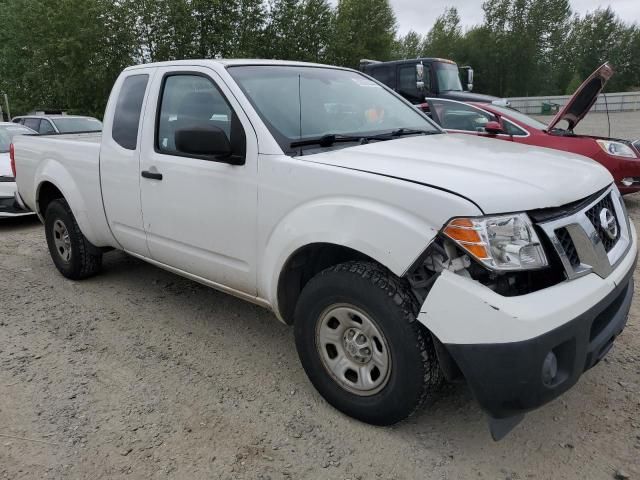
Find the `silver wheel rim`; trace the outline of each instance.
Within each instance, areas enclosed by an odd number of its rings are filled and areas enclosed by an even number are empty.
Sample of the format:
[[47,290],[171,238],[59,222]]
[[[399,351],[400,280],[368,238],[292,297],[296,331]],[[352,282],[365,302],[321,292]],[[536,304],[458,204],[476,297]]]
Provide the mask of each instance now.
[[53,225],[53,238],[55,247],[58,254],[62,260],[69,263],[71,256],[71,243],[68,231],[64,223],[60,220],[56,220]]
[[377,393],[384,388],[388,381],[391,368],[391,357],[386,339],[372,319],[362,311],[350,305],[342,304],[329,307],[320,316],[316,329],[316,346],[325,368],[335,381],[348,391],[360,396],[369,396]]

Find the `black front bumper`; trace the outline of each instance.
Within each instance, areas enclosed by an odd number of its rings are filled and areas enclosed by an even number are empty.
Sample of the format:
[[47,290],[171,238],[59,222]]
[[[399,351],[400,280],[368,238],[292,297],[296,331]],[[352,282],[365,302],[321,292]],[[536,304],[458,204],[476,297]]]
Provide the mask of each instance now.
[[[494,419],[503,419],[517,416],[546,404],[572,387],[584,372],[597,364],[609,351],[615,339],[625,327],[634,289],[633,275],[635,264],[612,292],[596,305],[576,318],[558,328],[533,339],[513,343],[468,345],[444,344],[462,372],[472,392],[482,408]],[[553,381],[543,381],[543,364],[550,351],[557,357],[557,375]]]

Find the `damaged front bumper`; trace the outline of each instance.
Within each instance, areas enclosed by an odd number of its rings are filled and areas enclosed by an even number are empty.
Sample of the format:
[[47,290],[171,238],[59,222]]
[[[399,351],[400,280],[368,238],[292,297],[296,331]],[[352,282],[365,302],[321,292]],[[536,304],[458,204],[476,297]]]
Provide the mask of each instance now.
[[585,371],[597,364],[609,351],[615,339],[624,330],[633,294],[633,275],[637,258],[637,239],[635,230],[631,228],[632,245],[625,257],[606,279],[592,274],[529,294],[515,297],[503,297],[471,279],[446,271],[436,280],[417,319],[428,328],[437,339],[440,360],[445,369],[456,368],[462,373],[479,405],[489,414],[492,434],[497,441],[516,425],[525,413],[546,404],[571,388]]

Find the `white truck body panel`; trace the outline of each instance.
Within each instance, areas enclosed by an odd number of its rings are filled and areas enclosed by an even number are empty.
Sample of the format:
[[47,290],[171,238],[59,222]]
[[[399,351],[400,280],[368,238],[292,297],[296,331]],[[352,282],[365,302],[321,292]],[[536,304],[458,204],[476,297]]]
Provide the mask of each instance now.
[[26,205],[38,214],[42,221],[45,212],[40,211],[36,201],[40,189],[47,182],[51,183],[63,193],[72,209],[80,227],[90,242],[99,247],[118,246],[108,226],[102,201],[100,182],[100,165],[99,161],[101,134],[73,134],[48,137],[20,136],[15,138],[16,152],[16,179],[21,196]]
[[381,144],[371,144],[314,155],[312,161],[405,179],[453,192],[459,192],[480,206],[485,214],[492,214],[562,206],[604,188],[612,182],[611,174],[601,165],[583,156],[547,149],[541,149],[511,142],[495,142],[491,139],[459,134],[434,136],[430,138],[410,137]]

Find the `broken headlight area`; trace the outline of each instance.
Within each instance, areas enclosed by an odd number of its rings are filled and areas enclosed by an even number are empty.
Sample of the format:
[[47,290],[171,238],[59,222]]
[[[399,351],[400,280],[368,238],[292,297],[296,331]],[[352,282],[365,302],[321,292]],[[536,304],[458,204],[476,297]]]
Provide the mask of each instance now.
[[[548,263],[545,267],[532,270],[493,270],[487,267],[485,263],[476,259],[471,255],[456,242],[442,234],[433,241],[429,247],[409,271],[406,277],[414,293],[420,302],[424,302],[431,288],[441,273],[445,270],[475,280],[499,294],[505,296],[516,296],[531,293],[552,286],[561,282],[566,278],[559,260],[555,255],[548,256]],[[542,238],[540,247],[549,252],[551,246],[546,244],[546,239]]]

